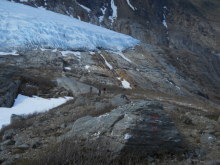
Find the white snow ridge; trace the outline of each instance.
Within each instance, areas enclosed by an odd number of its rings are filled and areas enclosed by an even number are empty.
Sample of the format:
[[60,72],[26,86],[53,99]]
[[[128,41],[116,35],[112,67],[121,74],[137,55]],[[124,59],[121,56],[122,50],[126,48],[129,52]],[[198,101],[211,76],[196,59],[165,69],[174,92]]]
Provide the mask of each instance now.
[[[96,51],[100,48],[107,50],[117,51],[121,51],[136,46],[139,42],[139,41],[129,36],[118,33],[104,28],[80,21],[74,18],[49,11],[35,8],[21,4],[15,3],[10,2],[6,0],[0,0],[0,52],[24,51],[33,49],[38,48],[44,48],[51,49],[60,48],[64,50],[73,50]],[[113,13],[113,17],[117,16],[117,8],[114,4],[114,1],[112,0]]]

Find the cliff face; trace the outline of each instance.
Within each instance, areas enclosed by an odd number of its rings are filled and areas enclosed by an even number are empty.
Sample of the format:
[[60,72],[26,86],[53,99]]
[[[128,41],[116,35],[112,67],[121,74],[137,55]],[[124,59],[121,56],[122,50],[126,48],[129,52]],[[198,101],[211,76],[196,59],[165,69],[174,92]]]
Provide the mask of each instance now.
[[36,7],[43,7],[49,10],[70,16],[81,20],[87,22],[123,33],[150,44],[155,44],[159,46],[164,46],[180,50],[188,50],[195,52],[218,54],[220,51],[220,34],[219,25],[220,5],[217,0],[208,1],[202,0],[203,1],[189,0],[153,0],[106,0],[101,1],[97,0],[51,0],[43,1],[37,0],[33,1],[21,2]]

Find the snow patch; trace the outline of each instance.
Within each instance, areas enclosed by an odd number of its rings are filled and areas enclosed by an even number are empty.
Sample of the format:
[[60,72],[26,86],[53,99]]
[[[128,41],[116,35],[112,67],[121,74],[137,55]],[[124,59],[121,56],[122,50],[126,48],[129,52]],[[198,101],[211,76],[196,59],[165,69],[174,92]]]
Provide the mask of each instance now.
[[71,69],[70,67],[64,67],[64,69],[68,70],[72,70]]
[[90,8],[89,10],[89,8],[85,6],[80,4],[76,1],[76,3],[88,12],[92,11],[91,10]]
[[113,12],[111,17],[110,15],[109,18],[111,21],[111,27],[114,22],[114,19],[118,18],[117,17],[117,6],[115,6],[114,1],[115,0],[111,0],[111,7]]
[[124,59],[131,63],[132,63],[127,57],[126,58],[122,52],[113,52],[119,55]]
[[77,16],[78,20],[80,20],[81,22],[81,17],[79,16]]
[[132,6],[129,0],[126,0],[129,6],[134,10],[136,10],[136,8]]
[[167,10],[168,12],[169,10],[167,7],[167,6],[162,7]]
[[80,59],[81,59],[81,57],[80,52],[76,51],[78,52],[70,51],[60,51],[62,55],[63,56],[67,56],[67,54],[72,54],[76,56]]
[[111,0],[111,7],[113,11],[112,17],[115,19],[116,17],[117,19],[117,7],[114,3],[114,0]]
[[10,108],[6,108],[0,107],[0,129],[2,125],[6,125],[10,124],[10,116],[13,114],[21,115],[24,114],[28,114],[36,112],[44,112],[48,110],[58,106],[73,98],[72,97],[58,98],[45,99],[40,97],[34,96],[35,97],[30,97],[22,95],[19,94],[15,101],[14,105]]
[[127,140],[131,138],[131,135],[127,133],[127,135],[126,133],[124,139]]
[[90,55],[95,55],[95,52],[89,52]]
[[130,86],[130,83],[124,79],[123,78],[122,82],[120,77],[117,77],[117,79],[121,81],[123,87],[123,88],[132,89]]
[[8,52],[0,52],[0,55],[20,55],[16,53],[18,52],[14,50],[15,51],[10,52],[6,53]]
[[107,61],[102,54],[100,54],[103,58],[105,60],[105,64],[109,67],[110,70],[113,70],[113,68]]
[[168,28],[166,21],[166,17],[164,13],[163,15],[164,19],[163,22],[162,22],[165,27]]

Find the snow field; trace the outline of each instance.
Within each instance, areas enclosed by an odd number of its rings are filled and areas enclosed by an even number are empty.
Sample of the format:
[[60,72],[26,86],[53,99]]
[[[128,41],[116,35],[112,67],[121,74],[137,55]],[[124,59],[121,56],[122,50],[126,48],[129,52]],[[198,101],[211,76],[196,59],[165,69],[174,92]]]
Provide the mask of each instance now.
[[60,105],[71,99],[73,99],[72,97],[58,98],[56,98],[46,99],[35,96],[34,97],[30,97],[22,95],[19,94],[15,101],[14,105],[10,108],[0,107],[0,130],[3,125],[7,125],[10,124],[10,116],[13,114],[21,115],[24,114],[28,114],[36,112],[44,112]]

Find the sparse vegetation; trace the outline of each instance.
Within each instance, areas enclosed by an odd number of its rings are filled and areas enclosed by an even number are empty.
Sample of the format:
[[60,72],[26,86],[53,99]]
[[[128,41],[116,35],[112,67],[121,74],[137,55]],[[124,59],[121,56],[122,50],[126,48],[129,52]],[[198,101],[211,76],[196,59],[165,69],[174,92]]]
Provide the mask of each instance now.
[[22,83],[22,84],[19,89],[19,93],[26,95],[30,97],[33,95],[37,95],[37,91],[41,91],[43,93],[48,93],[48,91],[54,87],[54,83],[48,78],[44,77],[24,77]]

